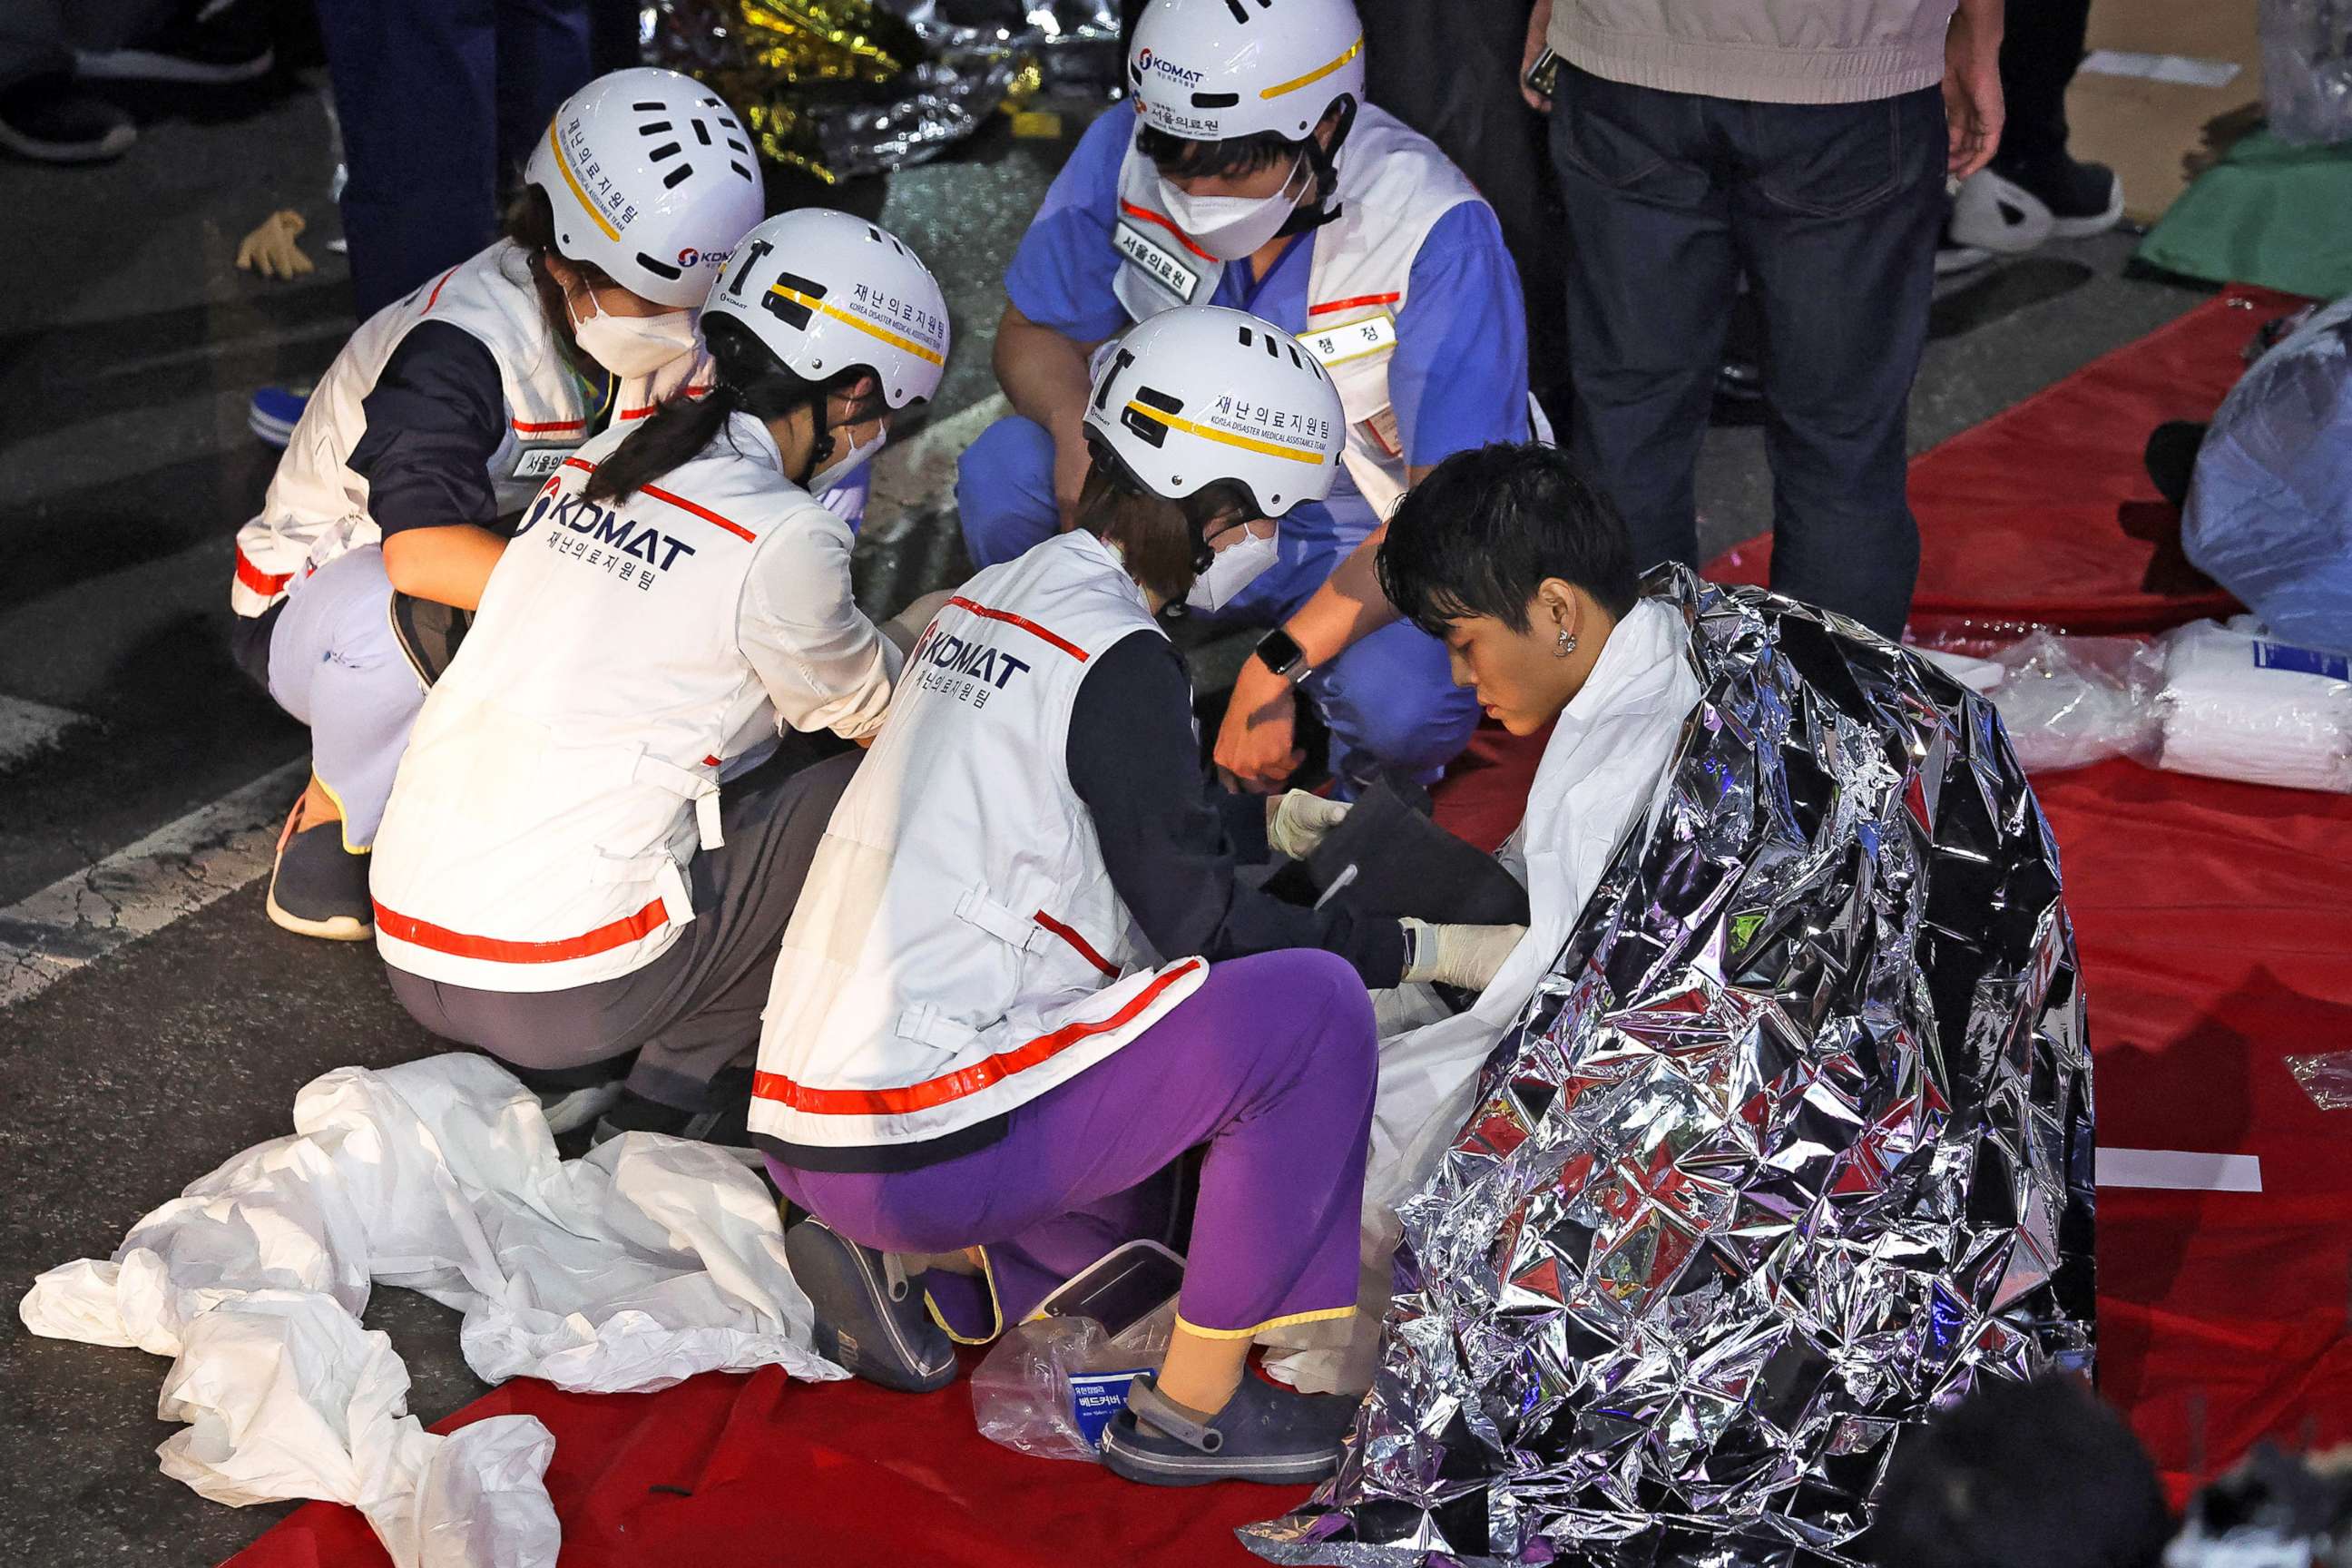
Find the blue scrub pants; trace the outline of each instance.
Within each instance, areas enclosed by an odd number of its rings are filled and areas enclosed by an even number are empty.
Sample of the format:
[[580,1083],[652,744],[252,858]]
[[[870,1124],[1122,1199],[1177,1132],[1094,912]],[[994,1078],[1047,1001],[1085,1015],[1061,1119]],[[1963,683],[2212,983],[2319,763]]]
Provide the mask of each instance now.
[[[1307,680],[1300,689],[1316,705],[1331,732],[1331,772],[1350,791],[1385,765],[1431,782],[1466,743],[1479,716],[1473,694],[1454,685],[1444,646],[1410,624],[1399,621],[1362,639]],[[983,567],[1013,558],[1056,532],[1059,512],[1052,492],[1053,441],[1046,428],[1020,416],[1007,416],[986,429],[960,459],[957,491],[963,536],[973,563]],[[1279,560],[1214,619],[1223,623],[1271,627],[1287,617],[1327,580],[1338,563],[1376,526],[1368,507],[1354,528],[1319,508],[1282,521]]]
[[391,586],[378,545],[350,550],[295,584],[268,638],[268,690],[282,708],[311,729],[313,772],[343,811],[343,842],[353,852],[370,849],[411,731],[427,690],[394,635],[390,615]]
[[562,100],[591,79],[589,0],[320,0],[317,8],[343,142],[348,181],[341,202],[358,316],[362,320],[437,274],[478,252],[499,234],[499,202],[522,168]]

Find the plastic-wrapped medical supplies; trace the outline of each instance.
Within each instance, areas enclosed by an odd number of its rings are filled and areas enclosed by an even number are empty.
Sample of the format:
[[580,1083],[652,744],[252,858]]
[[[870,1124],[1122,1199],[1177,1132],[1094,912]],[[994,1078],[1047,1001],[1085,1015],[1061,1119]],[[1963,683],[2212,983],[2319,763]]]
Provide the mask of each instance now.
[[1994,701],[2018,760],[2031,773],[2082,767],[2117,755],[2152,761],[2161,741],[2162,652],[2148,643],[2132,638],[2064,636],[2044,626],[1985,659],[1930,649],[1920,650],[1966,685]]
[[1244,1537],[1275,1561],[1361,1564],[1606,1563],[1615,1568],[1850,1563],[1898,1432],[1982,1381],[2088,1365],[2094,1331],[2091,1060],[2055,846],[1990,706],[1920,659],[1822,611],[1675,573],[1664,584],[1690,620],[1706,694],[1689,720],[1649,825],[1618,852],[1551,971],[1487,1064],[1477,1106],[1426,1186],[1398,1211],[1406,1239],[1378,1373],[1334,1479],[1293,1514]]
[[[2273,633],[2292,644],[2352,652],[2352,296],[2315,313],[2252,367],[2224,401],[2199,450],[2192,486],[2183,514],[2182,542],[2190,561],[2244,602]],[[2351,26],[2352,0],[2338,0]]]
[[2207,620],[2177,629],[2163,639],[2165,682],[2159,708],[2162,731],[2158,765],[2170,771],[2297,788],[2352,794],[2352,657],[2294,646],[2265,636],[2245,616],[2226,626]]
[[2352,139],[2352,0],[2262,0],[2259,10],[2263,64],[2265,108],[2270,130],[2283,140],[2296,144],[2333,143]]

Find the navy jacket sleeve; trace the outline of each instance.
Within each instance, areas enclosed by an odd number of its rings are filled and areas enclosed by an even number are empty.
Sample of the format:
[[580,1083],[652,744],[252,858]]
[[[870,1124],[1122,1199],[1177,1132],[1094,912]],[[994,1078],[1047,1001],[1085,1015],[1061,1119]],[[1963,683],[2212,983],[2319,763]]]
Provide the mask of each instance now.
[[386,537],[407,529],[469,523],[491,528],[499,521],[487,465],[506,434],[508,418],[498,366],[488,347],[470,334],[445,321],[419,322],[402,338],[362,404],[364,428],[347,465],[370,482],[370,513]]
[[1156,951],[1166,957],[1198,954],[1214,962],[1285,948],[1321,948],[1349,959],[1370,988],[1399,984],[1403,959],[1402,930],[1394,920],[1364,918],[1335,905],[1318,910],[1286,903],[1240,882],[1215,810],[1205,798],[1188,680],[1180,654],[1162,637],[1133,634],[1097,657],[1076,693],[1067,748],[1067,770],[1074,787],[1092,816],[1111,883]]

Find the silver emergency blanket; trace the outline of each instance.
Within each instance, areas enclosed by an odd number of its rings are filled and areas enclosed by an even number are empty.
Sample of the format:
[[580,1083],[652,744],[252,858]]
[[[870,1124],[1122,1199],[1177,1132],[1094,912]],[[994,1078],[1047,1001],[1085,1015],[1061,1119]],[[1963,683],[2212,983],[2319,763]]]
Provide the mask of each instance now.
[[1487,1063],[1477,1110],[1426,1188],[1401,1210],[1405,1243],[1379,1373],[1337,1477],[1293,1515],[1244,1531],[1245,1542],[1275,1562],[1350,1563],[1843,1564],[1901,1431],[1985,1377],[2024,1379],[2049,1366],[2088,1367],[2093,1347],[2091,1076],[2072,929],[2061,902],[2057,850],[1991,707],[1925,661],[1843,620],[1755,590],[1708,585],[1676,569],[1651,582],[1687,615],[1706,695],[1687,726],[1653,821],[1622,845],[1553,970]]
[[831,182],[925,163],[972,133],[989,113],[1018,107],[1040,92],[1102,100],[1119,88],[1119,16],[1116,0],[650,0],[638,13],[644,58],[709,81],[741,112],[765,156]]

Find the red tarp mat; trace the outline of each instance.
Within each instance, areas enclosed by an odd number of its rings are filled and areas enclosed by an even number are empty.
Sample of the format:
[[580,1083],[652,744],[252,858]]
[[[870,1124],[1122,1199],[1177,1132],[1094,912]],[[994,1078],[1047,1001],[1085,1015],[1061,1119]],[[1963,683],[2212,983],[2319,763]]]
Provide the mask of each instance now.
[[[2262,1163],[2260,1194],[2103,1190],[2099,1207],[2100,1381],[2166,1469],[2176,1499],[2263,1435],[2327,1443],[2352,1439],[2352,1110],[2321,1111],[2288,1073],[2284,1058],[2352,1047],[2352,799],[2187,778],[2118,762],[2037,781],[2061,850],[2089,998],[2102,1145],[2254,1154]],[[966,1385],[920,1399],[854,1384],[798,1385],[772,1370],[751,1377],[709,1375],[652,1395],[579,1396],[519,1379],[452,1416],[443,1429],[501,1413],[537,1415],[558,1437],[548,1486],[565,1529],[564,1568],[670,1563],[814,1568],[900,1561],[989,1568],[1102,1559],[1168,1568],[1253,1562],[1230,1531],[1283,1510],[1300,1493],[1233,1484],[1183,1492],[1133,1487],[1092,1468],[1014,1455],[976,1435]],[[2154,592],[2156,549],[2130,531],[2129,508],[2153,502],[2137,461],[2145,434],[2165,417],[2205,418],[2234,378],[2244,337],[2288,301],[2235,289],[1914,464],[1913,499],[1929,539],[1921,601],[1978,619],[2038,619],[2083,629],[2147,629],[2227,608],[2225,599]],[[1439,798],[1441,820],[1490,846],[1515,826],[1541,746],[1485,727]],[[356,1510],[316,1503],[299,1510],[232,1561],[238,1568],[351,1568],[384,1561]]]
[[[2235,613],[2237,602],[2189,564],[2179,547],[2178,513],[2159,498],[2142,464],[2145,440],[2164,421],[2208,419],[2243,370],[2242,351],[2261,325],[2305,301],[2264,289],[2236,285],[2148,335],[2116,350],[2023,402],[1918,457],[1909,467],[1909,494],[1922,533],[1922,561],[1910,626],[1921,641],[1975,627],[2044,624],[2079,632],[2155,630],[2198,618]],[[1769,573],[1769,535],[1738,545],[1709,564],[1705,575],[1724,582],[1762,584]]]

